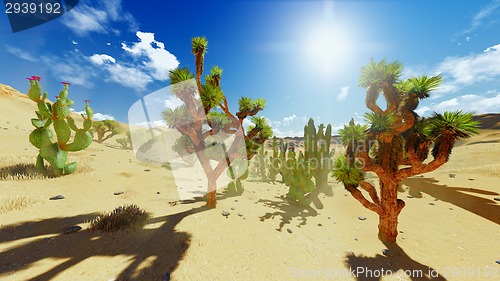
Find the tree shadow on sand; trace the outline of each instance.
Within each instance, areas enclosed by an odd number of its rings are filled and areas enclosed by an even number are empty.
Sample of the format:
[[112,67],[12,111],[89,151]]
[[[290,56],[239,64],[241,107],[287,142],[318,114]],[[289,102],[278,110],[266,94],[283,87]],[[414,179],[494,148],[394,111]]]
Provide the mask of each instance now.
[[[333,197],[333,190],[331,184],[321,188],[316,188],[304,197],[312,203],[307,206],[301,206],[297,203],[291,200],[285,195],[274,197],[280,200],[273,201],[275,200],[261,199],[256,202],[265,206],[277,210],[274,212],[269,212],[260,217],[261,222],[269,219],[274,219],[274,217],[281,217],[281,221],[278,228],[276,230],[281,232],[285,225],[291,223],[292,219],[296,218],[301,221],[298,226],[299,227],[306,225],[308,218],[318,216],[316,209],[323,209],[323,205],[319,197],[322,194],[327,197]],[[315,207],[314,209],[311,205]]]
[[410,187],[409,194],[416,198],[423,198],[421,193],[425,193],[435,198],[435,199],[450,203],[491,221],[497,224],[500,224],[500,206],[492,199],[488,199],[472,195],[475,194],[488,195],[492,196],[499,195],[498,193],[474,188],[456,187],[439,184],[437,184],[439,181],[432,178],[409,178],[402,182]]
[[384,243],[388,250],[387,255],[382,255],[378,254],[374,257],[369,257],[361,255],[357,257],[353,252],[346,254],[344,263],[350,272],[352,277],[355,277],[359,281],[376,281],[381,280],[388,275],[408,278],[411,280],[447,280],[437,272],[439,271],[422,264],[409,257],[400,246],[395,243]]
[[[37,239],[11,248],[1,253],[0,258],[0,280],[2,275],[14,274],[18,271],[28,269],[36,262],[48,258],[66,260],[49,270],[28,280],[50,280],[67,269],[91,257],[111,257],[122,255],[130,257],[131,262],[123,271],[119,273],[115,280],[163,280],[164,275],[173,271],[178,265],[189,246],[191,238],[189,233],[176,231],[175,228],[180,221],[187,216],[207,210],[206,206],[202,206],[178,213],[150,219],[142,229],[131,231],[120,231],[113,233],[108,233],[86,230],[71,234],[63,234],[66,227],[94,219],[97,214],[88,214],[71,217],[59,218],[53,218],[32,222],[25,222],[21,224],[4,226],[0,231],[0,244],[25,238],[41,236]],[[148,224],[163,223],[157,228],[147,228]],[[151,263],[146,265],[142,264],[147,258]]]
[[313,208],[311,206],[303,207],[292,201],[287,199],[286,195],[282,195],[284,196],[274,197],[280,199],[276,201],[271,200],[263,199],[258,200],[257,203],[261,203],[265,206],[277,210],[274,212],[269,212],[260,217],[260,221],[264,221],[268,219],[274,219],[274,217],[281,217],[281,220],[279,226],[276,230],[281,231],[286,224],[290,224],[293,218],[297,218],[301,221],[298,227],[306,225],[308,218],[317,216],[318,212]]

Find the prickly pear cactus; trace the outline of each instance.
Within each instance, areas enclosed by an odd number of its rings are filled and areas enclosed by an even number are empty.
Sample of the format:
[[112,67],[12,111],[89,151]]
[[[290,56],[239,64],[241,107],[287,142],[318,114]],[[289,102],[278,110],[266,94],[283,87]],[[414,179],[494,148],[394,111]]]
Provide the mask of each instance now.
[[[64,87],[57,97],[53,104],[46,102],[47,92],[42,93],[42,89],[39,83],[41,78],[37,76],[33,76],[27,79],[30,81],[30,88],[28,93],[28,97],[37,104],[36,118],[31,119],[32,124],[35,128],[29,136],[29,140],[39,151],[36,163],[36,168],[42,172],[46,172],[44,161],[47,161],[53,168],[56,175],[65,175],[73,173],[77,168],[77,162],[67,163],[68,151],[79,151],[88,147],[92,142],[92,137],[89,131],[92,126],[92,121],[93,111],[89,104],[88,100],[85,101],[85,115],[81,114],[84,120],[82,129],[77,127],[74,120],[70,115],[70,107],[74,102],[68,98],[68,93],[69,83],[63,82]],[[51,126],[55,132],[56,142],[53,142],[54,135]],[[73,130],[75,134],[72,142],[70,142]]]

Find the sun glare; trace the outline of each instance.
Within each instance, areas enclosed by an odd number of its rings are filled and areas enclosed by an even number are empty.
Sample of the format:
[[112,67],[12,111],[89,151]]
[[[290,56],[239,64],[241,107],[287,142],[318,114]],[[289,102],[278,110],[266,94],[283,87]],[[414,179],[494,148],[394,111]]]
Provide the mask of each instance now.
[[331,24],[319,24],[310,28],[307,32],[304,49],[306,58],[313,68],[317,68],[325,74],[330,75],[337,71],[347,62],[350,52],[351,42],[350,44],[349,35],[345,28]]

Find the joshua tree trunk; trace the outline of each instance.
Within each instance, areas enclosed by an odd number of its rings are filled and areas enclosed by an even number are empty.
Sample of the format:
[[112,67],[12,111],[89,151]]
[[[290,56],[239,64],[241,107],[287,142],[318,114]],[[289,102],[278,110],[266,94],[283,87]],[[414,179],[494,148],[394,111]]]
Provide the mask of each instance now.
[[404,206],[404,202],[397,199],[397,184],[390,178],[386,179],[380,179],[381,196],[381,200],[382,214],[379,215],[379,226],[378,224],[379,232],[378,237],[383,241],[392,242],[396,242],[396,238],[398,234],[397,226],[398,222],[398,216]]
[[207,198],[207,207],[211,208],[215,208],[216,206],[216,179],[212,179],[211,177],[208,177],[208,181]]

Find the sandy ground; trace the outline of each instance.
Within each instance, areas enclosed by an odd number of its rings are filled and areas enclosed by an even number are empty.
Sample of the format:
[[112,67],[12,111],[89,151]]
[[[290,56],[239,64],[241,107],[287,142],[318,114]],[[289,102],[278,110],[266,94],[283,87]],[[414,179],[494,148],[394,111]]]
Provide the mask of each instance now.
[[[500,239],[500,202],[494,200],[499,195],[500,161],[500,130],[484,130],[481,134],[455,148],[449,162],[437,171],[405,180],[399,195],[407,204],[400,217],[397,245],[385,245],[377,239],[378,216],[363,207],[331,178],[331,192],[321,193],[309,208],[300,208],[284,199],[287,189],[282,183],[263,183],[251,178],[244,183],[245,191],[242,195],[232,196],[223,192],[218,194],[217,209],[205,209],[203,200],[177,202],[179,197],[171,171],[161,166],[142,163],[136,160],[132,151],[116,148],[114,138],[106,144],[93,144],[89,149],[72,155],[82,165],[79,173],[59,178],[0,181],[0,203],[22,195],[32,203],[23,209],[0,212],[0,280],[162,280],[165,273],[170,272],[172,280],[420,280],[419,275],[424,273],[431,280],[500,280],[498,243]],[[34,162],[37,151],[28,141],[35,104],[21,96],[0,92],[0,169],[6,170],[11,165]],[[151,213],[151,218],[143,228],[132,232],[103,233],[87,230],[88,223],[101,211],[110,211],[119,206],[133,203]],[[63,234],[66,227],[80,225],[84,229],[74,234]],[[66,196],[63,200],[48,200],[58,194]],[[227,218],[221,215],[223,210],[231,212]],[[381,253],[387,247],[388,255]],[[122,190],[123,195],[113,195]],[[457,174],[451,179],[449,173]],[[367,220],[358,220],[361,215]]]

